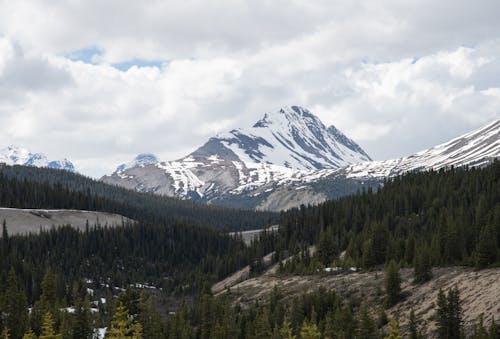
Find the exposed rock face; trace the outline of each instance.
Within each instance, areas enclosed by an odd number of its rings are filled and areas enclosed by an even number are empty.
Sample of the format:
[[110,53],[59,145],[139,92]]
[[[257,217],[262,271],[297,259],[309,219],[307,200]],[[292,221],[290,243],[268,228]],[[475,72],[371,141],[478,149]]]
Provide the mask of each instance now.
[[114,173],[101,179],[105,182],[142,191],[242,208],[277,210],[287,209],[302,204],[312,204],[350,194],[367,187],[378,187],[384,179],[410,171],[436,169],[452,166],[482,166],[500,157],[500,120],[445,143],[407,157],[384,161],[374,161],[354,142],[333,126],[327,127],[315,116],[304,108],[293,106],[283,108],[276,112],[267,114],[250,128],[233,130],[211,138],[196,151],[177,161],[160,162],[151,154],[140,155],[129,164],[120,165]]

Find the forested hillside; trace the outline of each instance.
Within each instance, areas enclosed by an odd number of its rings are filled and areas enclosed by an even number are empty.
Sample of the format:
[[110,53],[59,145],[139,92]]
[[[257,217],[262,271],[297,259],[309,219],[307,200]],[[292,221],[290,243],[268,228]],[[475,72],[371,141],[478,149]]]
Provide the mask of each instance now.
[[[397,338],[402,331],[411,338],[427,337],[431,333],[440,338],[498,338],[498,327],[492,319],[498,310],[491,308],[472,324],[464,324],[461,311],[468,308],[456,286],[439,292],[435,300],[428,302],[434,328],[425,328],[418,316],[412,315],[404,328],[388,313],[409,299],[409,284],[426,284],[432,277],[432,267],[458,265],[497,269],[500,259],[500,161],[480,169],[452,169],[438,172],[410,173],[386,182],[378,192],[367,191],[348,197],[314,206],[305,206],[282,213],[279,231],[264,233],[247,248],[240,239],[227,237],[216,230],[173,220],[160,212],[136,224],[116,228],[90,227],[83,231],[65,227],[26,236],[9,236],[7,224],[0,243],[1,293],[4,329],[8,329],[11,338],[19,338],[31,329],[42,338],[47,329],[66,338],[89,338],[93,329],[108,327],[108,338],[134,337],[139,338],[352,338]],[[243,291],[227,289],[223,296],[212,296],[209,284],[250,263],[252,277],[265,270],[259,258],[274,251],[278,276],[341,274],[354,268],[369,272],[375,279],[383,279],[383,289],[354,291],[344,280],[337,291],[310,286],[299,295],[284,295],[278,286],[268,298],[258,298],[241,305],[232,298],[233,293],[241,299]],[[5,174],[0,180],[5,203],[22,204],[24,200],[12,198],[21,195],[33,202],[57,205],[125,208],[110,197],[70,189],[49,181],[34,183]],[[405,291],[401,286],[400,267],[410,268],[412,281],[406,280]],[[171,297],[181,295],[189,300],[183,304]],[[325,272],[329,268],[339,268],[339,272]],[[313,253],[308,250],[313,244],[317,250]]]
[[[379,192],[366,191],[353,196],[308,207],[303,206],[283,213],[281,217],[280,240],[276,247],[283,257],[287,253],[302,252],[282,269],[289,272],[311,272],[319,268],[332,265],[335,260],[337,264],[360,267],[367,269],[394,260],[404,266],[423,265],[443,266],[448,265],[474,265],[480,268],[497,264],[499,259],[500,237],[500,162],[496,161],[488,167],[479,169],[456,169],[407,174],[387,181]],[[315,244],[317,249],[316,254],[312,259],[303,248]],[[342,262],[335,259],[344,251]]]
[[0,207],[62,209],[77,209],[110,212],[119,214],[135,220],[145,220],[149,222],[171,222],[181,220],[190,223],[234,231],[260,228],[277,221],[277,214],[268,212],[257,212],[211,206],[150,194],[137,192],[99,182],[94,180],[68,171],[22,166],[10,166],[0,165]]

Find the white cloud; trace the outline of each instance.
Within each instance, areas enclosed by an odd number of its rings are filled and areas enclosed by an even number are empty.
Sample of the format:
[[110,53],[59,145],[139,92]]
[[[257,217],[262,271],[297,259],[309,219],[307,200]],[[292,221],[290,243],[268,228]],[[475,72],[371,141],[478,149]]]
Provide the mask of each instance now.
[[[405,155],[443,141],[500,117],[500,21],[496,18],[500,8],[497,1],[480,1],[472,3],[417,1],[387,1],[374,3],[369,1],[260,1],[228,0],[209,2],[200,0],[131,2],[115,1],[0,1],[0,125],[0,145],[18,143],[54,157],[69,157],[85,173],[96,176],[102,175],[139,152],[154,152],[164,159],[175,159],[193,150],[214,133],[251,124],[265,112],[286,105],[297,104],[307,106],[329,124],[334,124],[357,141],[376,159]],[[162,67],[133,67],[123,72],[109,65],[134,60],[159,61]],[[68,60],[87,48],[98,53],[88,57],[94,64]]]

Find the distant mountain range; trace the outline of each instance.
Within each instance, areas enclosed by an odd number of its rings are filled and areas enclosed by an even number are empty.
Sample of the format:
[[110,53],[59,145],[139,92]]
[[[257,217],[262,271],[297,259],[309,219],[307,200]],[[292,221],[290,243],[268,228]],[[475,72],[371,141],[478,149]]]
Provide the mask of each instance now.
[[57,169],[62,169],[74,172],[75,170],[73,163],[66,159],[60,160],[49,160],[44,154],[40,153],[31,153],[28,149],[12,145],[5,148],[0,149],[0,163],[4,163],[8,165],[19,165],[39,167],[45,167]]
[[120,165],[113,174],[100,178],[105,182],[144,192],[151,192],[180,198],[225,205],[233,207],[278,210],[300,205],[314,203],[352,193],[364,187],[378,187],[385,178],[398,175],[408,171],[435,169],[452,166],[481,166],[500,156],[500,120],[443,144],[407,157],[385,161],[373,161],[361,147],[333,126],[327,127],[308,110],[297,106],[291,106],[266,114],[250,128],[233,130],[213,137],[193,153],[176,161],[161,162],[153,154],[141,154],[130,163]]

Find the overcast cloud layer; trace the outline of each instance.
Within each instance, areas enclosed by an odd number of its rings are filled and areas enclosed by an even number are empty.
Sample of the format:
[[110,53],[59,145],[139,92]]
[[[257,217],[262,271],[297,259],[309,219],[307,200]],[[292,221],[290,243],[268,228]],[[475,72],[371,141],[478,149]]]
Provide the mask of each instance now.
[[496,1],[393,1],[281,1],[198,0],[172,1],[18,1],[0,0],[0,148],[14,144],[45,153],[51,158],[68,157],[82,173],[98,177],[141,152],[153,152],[164,160],[174,160],[193,150],[215,133],[252,124],[265,113],[285,105],[302,105],[316,114],[328,125],[333,124],[359,143],[376,160],[407,155],[445,141],[500,117],[500,3]]

